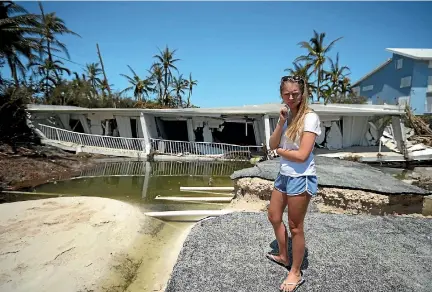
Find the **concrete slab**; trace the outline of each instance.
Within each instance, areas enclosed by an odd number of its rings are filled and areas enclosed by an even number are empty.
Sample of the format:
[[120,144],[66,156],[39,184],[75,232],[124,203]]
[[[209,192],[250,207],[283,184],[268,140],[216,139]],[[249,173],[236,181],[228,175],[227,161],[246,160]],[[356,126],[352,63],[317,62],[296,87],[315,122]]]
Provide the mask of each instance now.
[[[353,189],[368,191],[385,194],[413,194],[428,195],[430,192],[415,186],[403,182],[381,171],[366,164],[334,158],[322,157],[315,157],[319,185],[326,187],[333,187]],[[268,160],[257,164],[253,167],[236,171],[231,175],[231,179],[235,179],[245,177],[258,177],[269,180],[275,180],[279,171],[279,158],[272,160]]]

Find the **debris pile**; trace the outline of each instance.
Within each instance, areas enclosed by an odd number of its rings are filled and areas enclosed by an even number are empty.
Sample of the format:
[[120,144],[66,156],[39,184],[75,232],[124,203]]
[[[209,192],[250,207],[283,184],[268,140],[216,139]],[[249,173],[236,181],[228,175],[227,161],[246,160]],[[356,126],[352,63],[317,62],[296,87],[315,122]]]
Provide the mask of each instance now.
[[[429,160],[432,154],[432,130],[428,124],[418,116],[414,115],[409,107],[405,107],[405,120],[404,118],[405,125],[404,129],[406,141],[405,146],[409,156],[414,159],[421,160]],[[392,125],[391,124],[385,127],[382,137],[380,139],[383,145],[392,151],[397,153],[401,153],[397,147],[397,144],[394,138],[394,134]]]
[[416,144],[420,143],[432,147],[432,130],[428,124],[420,118],[414,115],[411,111],[409,107],[406,107],[406,122],[409,126],[411,128],[414,130],[414,135],[410,136],[408,139],[414,143]]

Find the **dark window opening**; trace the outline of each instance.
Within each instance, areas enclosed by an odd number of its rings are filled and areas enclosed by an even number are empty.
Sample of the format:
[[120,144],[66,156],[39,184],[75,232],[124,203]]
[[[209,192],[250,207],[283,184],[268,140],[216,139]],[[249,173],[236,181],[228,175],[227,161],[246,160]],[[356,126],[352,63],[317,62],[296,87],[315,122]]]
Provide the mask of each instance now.
[[254,124],[248,123],[247,128],[247,136],[246,133],[246,127],[245,123],[225,122],[223,125],[224,127],[222,131],[214,130],[213,135],[214,142],[219,143],[223,143],[248,146],[252,145],[256,145],[256,140],[253,125]]
[[76,132],[83,133],[85,132],[80,120],[72,119],[70,119],[69,124],[70,127],[72,131]]
[[187,121],[170,121],[162,120],[165,135],[166,136],[162,138],[167,140],[182,141],[188,141]]
[[204,141],[203,132],[203,127],[198,127],[195,131],[194,129],[195,137],[195,141],[198,142],[202,142]]
[[130,121],[131,128],[132,138],[138,138],[137,131],[137,120],[131,118]]

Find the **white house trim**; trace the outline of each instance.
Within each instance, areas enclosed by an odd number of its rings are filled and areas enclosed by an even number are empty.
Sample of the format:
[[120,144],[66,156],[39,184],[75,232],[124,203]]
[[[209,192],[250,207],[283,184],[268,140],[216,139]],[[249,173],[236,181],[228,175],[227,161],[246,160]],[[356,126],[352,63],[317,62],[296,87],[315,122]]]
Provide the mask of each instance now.
[[432,49],[428,49],[424,48],[423,49],[411,48],[387,48],[386,50],[389,52],[402,56],[418,60],[432,60]]

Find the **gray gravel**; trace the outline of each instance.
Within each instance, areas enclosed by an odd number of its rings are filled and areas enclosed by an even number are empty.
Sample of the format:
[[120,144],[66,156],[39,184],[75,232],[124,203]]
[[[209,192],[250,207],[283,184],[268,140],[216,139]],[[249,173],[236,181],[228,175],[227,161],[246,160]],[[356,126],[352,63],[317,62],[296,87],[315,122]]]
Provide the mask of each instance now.
[[[376,192],[386,194],[413,194],[428,195],[430,192],[420,188],[401,181],[381,171],[366,164],[350,161],[332,158],[322,157],[317,156],[315,159],[319,184],[320,186],[345,188]],[[261,162],[252,167],[236,171],[231,175],[231,179],[235,179],[245,177],[258,177],[270,180],[275,180],[279,170],[279,159],[274,159]]]
[[[297,291],[393,291],[432,292],[432,220],[415,218],[366,216],[362,215],[355,216],[314,213],[307,213],[305,227],[307,251],[303,266],[306,283]],[[275,246],[273,231],[265,213],[234,213],[198,223],[193,229],[185,242],[166,289],[167,292],[200,292],[277,291],[280,284],[286,275],[286,270],[266,259],[265,254],[273,249],[269,246]]]

